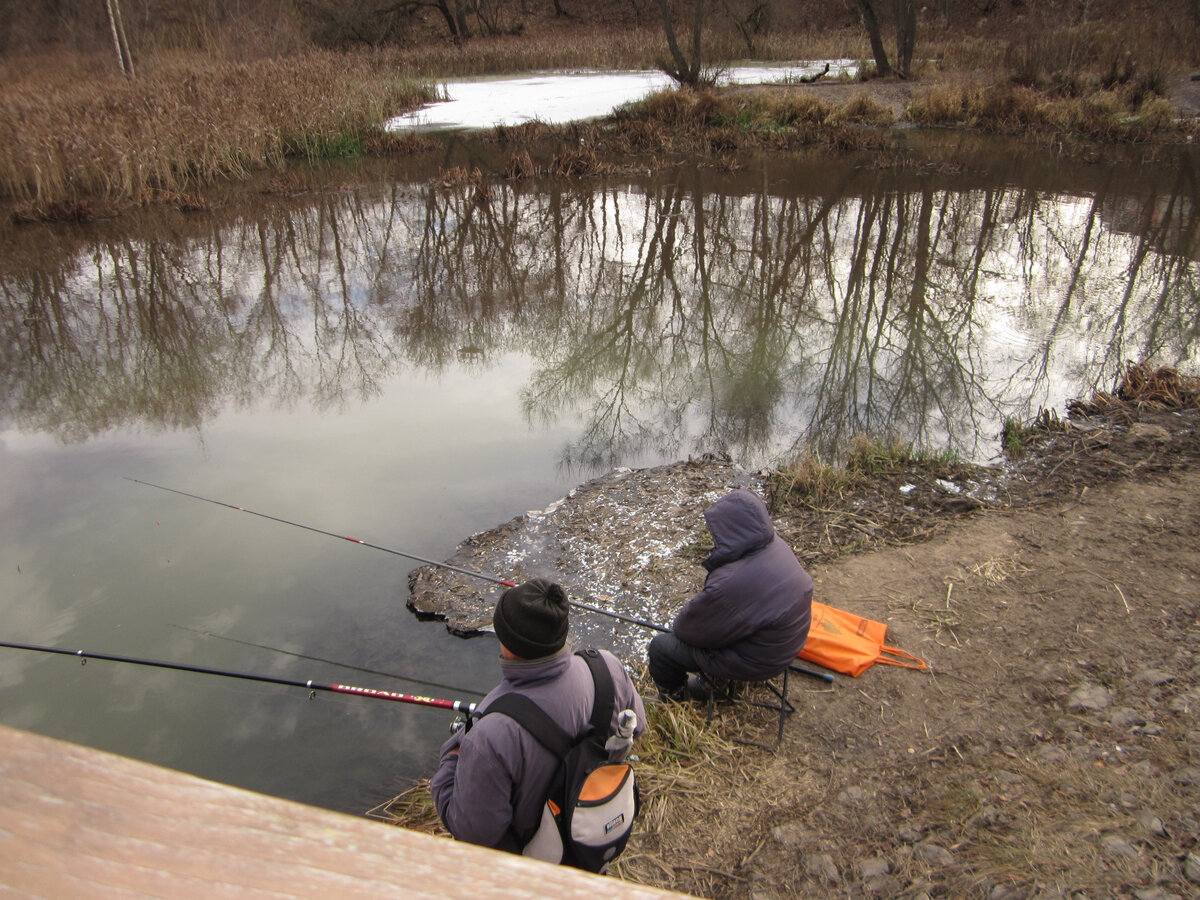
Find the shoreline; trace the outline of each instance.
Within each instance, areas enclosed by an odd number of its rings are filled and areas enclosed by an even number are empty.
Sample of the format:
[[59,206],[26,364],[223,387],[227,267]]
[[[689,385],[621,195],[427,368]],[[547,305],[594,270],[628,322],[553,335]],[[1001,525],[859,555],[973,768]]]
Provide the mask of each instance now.
[[[1005,900],[1086,892],[1091,896],[1184,896],[1200,882],[1200,860],[1192,839],[1200,827],[1200,762],[1194,718],[1200,663],[1197,587],[1200,583],[1200,409],[1172,407],[1099,393],[1062,422],[1048,416],[1023,433],[1025,457],[1007,470],[1005,503],[970,510],[929,506],[930,528],[911,534],[878,535],[869,545],[812,546],[813,524],[803,525],[805,562],[817,585],[814,599],[888,624],[887,641],[928,661],[927,673],[875,665],[856,679],[838,675],[830,688],[794,679],[790,695],[800,711],[789,719],[782,746],[773,753],[733,743],[774,729],[770,714],[742,706],[720,706],[711,726],[693,705],[653,704],[651,736],[640,750],[646,795],[641,825],[615,874],[629,881],[717,898],[781,898],[791,896],[980,896]],[[418,785],[372,814],[394,824],[444,835]],[[655,568],[654,581],[678,604],[680,580],[699,576],[698,549],[684,540]],[[897,486],[886,477],[872,490],[845,498],[860,511]],[[803,521],[803,507],[781,512],[775,503],[777,525]],[[702,500],[693,497],[685,520],[693,520]],[[584,493],[598,505],[602,490]]]

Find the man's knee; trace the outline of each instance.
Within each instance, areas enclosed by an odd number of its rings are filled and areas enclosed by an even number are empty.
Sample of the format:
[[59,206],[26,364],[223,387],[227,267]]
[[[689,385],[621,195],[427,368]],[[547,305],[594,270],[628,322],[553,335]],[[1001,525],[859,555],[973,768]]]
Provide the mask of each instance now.
[[691,647],[672,633],[667,632],[658,635],[651,640],[648,649],[648,668],[651,676],[660,689],[672,692],[685,686],[687,672],[695,669],[694,655]]

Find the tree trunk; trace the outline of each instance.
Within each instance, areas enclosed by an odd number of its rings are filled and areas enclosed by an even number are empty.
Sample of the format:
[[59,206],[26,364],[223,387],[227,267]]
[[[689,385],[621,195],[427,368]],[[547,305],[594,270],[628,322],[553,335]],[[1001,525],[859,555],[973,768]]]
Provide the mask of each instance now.
[[447,25],[449,33],[452,38],[458,38],[459,34],[455,18],[448,5],[447,0],[437,0],[436,7],[443,17]]
[[875,60],[878,74],[882,77],[889,77],[892,72],[883,43],[878,21],[870,0],[858,0],[861,18],[867,31]]
[[453,0],[453,11],[456,30],[456,36],[461,39],[469,39],[472,35],[467,19],[467,15],[468,11],[467,6],[468,0]]
[[678,43],[667,0],[658,0],[658,5],[662,16],[665,34],[672,59],[671,66],[661,66],[678,83],[693,87],[699,85],[702,69],[702,30],[707,0],[695,0],[692,43],[690,60],[684,55]]
[[106,9],[109,21],[114,48],[117,58],[119,67],[122,74],[129,74],[122,49],[118,30],[116,17],[113,6],[114,0],[106,0]]
[[915,0],[895,0],[896,38],[897,42],[896,73],[902,78],[910,77],[916,37],[917,19]]

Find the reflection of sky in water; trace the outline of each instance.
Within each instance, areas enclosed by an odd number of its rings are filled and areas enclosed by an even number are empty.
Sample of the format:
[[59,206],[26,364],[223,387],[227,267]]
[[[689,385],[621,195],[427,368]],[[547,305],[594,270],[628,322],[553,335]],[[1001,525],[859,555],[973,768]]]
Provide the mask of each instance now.
[[[1169,362],[1195,360],[1194,339],[1175,323],[1195,323],[1195,262],[1184,261],[1166,283],[1154,279],[1169,258],[1078,196],[1015,191],[901,192],[888,185],[839,197],[691,191],[691,182],[554,195],[496,185],[491,203],[480,208],[467,195],[418,189],[327,197],[306,208],[171,243],[97,237],[56,272],[27,282],[0,271],[14,304],[0,434],[0,612],[5,639],[413,691],[413,682],[390,682],[206,636],[205,631],[462,688],[488,689],[495,678],[494,640],[455,640],[437,623],[420,623],[403,607],[410,561],[128,482],[135,477],[434,559],[446,559],[462,538],[548,504],[608,464],[647,465],[723,448],[756,466],[797,442],[874,429],[984,459],[995,452],[1002,417],[1053,409],[1135,353],[1151,332]],[[301,691],[0,650],[0,720],[281,795],[359,812],[399,791],[401,778],[427,774],[449,719],[438,712],[355,698],[307,699]],[[929,213],[927,289],[916,305],[912,276],[922,210]],[[29,298],[27,285],[69,284],[61,296]],[[158,264],[152,290],[131,274]]]
[[[643,98],[654,91],[669,87],[674,83],[665,73],[653,71],[603,71],[551,72],[519,77],[447,82],[443,85],[448,99],[391,120],[388,127],[393,130],[428,130],[519,125],[531,121],[560,124],[605,116],[622,104]],[[722,74],[723,83],[766,83],[811,75],[824,69],[823,63],[796,63],[768,66],[734,66]],[[833,78],[844,72],[852,74],[856,65],[852,60],[833,60],[828,77]]]

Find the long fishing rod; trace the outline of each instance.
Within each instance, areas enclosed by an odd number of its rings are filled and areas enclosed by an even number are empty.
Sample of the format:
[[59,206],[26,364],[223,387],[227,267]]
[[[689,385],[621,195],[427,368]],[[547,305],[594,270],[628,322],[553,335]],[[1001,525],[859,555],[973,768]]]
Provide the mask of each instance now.
[[58,654],[79,658],[84,664],[89,658],[234,678],[252,681],[304,688],[311,692],[320,691],[340,693],[434,707],[469,713],[475,709],[475,702],[427,697],[392,691],[341,684],[322,684],[311,680],[303,681],[159,660],[144,659],[117,655],[56,647],[0,641],[0,647]]
[[424,680],[329,659],[222,635],[210,631],[174,624],[173,627],[216,639],[269,651],[311,661],[323,663],[367,674],[400,680],[433,688],[452,690],[456,692],[483,696],[482,692]]
[[228,503],[137,479],[126,477],[129,481],[231,509],[248,513],[255,516],[327,536],[332,537],[391,554],[489,581],[508,587],[516,587],[515,583],[493,576],[430,559],[407,552],[371,543],[364,540],[332,532],[297,522],[241,507]]
[[[255,511],[192,493],[125,476],[125,480],[238,511],[245,512],[258,517],[339,539],[469,576],[478,578],[509,587],[515,587],[516,583],[494,576],[441,562],[396,549],[390,548],[264,513]],[[623,615],[578,601],[568,600],[571,605],[591,612],[662,632],[669,632],[667,628],[647,621]],[[834,681],[831,675],[792,665],[791,670],[828,682]]]
[[[578,601],[570,601],[572,604],[591,611],[605,615],[633,624],[648,628],[663,633],[669,633],[670,629],[648,621],[608,611]],[[829,683],[834,681],[833,676],[827,673],[818,672],[792,663],[789,667],[791,671],[810,676]]]

